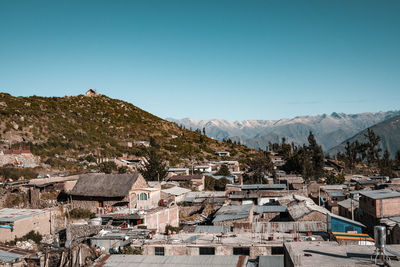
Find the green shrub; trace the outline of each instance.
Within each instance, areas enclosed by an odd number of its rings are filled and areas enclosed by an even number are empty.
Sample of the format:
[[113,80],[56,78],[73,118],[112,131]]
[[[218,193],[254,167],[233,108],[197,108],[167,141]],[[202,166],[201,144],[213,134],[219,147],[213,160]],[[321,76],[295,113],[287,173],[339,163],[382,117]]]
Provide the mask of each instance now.
[[69,214],[70,218],[77,219],[81,219],[94,218],[96,214],[87,209],[77,208],[73,209],[69,212]]
[[178,233],[180,229],[178,228],[180,227],[176,227],[169,225],[171,224],[167,224],[165,228],[165,233],[167,234],[169,231]]
[[143,253],[143,249],[141,248],[136,248],[129,246],[127,246],[122,249],[120,254],[125,254],[138,255],[142,255]]

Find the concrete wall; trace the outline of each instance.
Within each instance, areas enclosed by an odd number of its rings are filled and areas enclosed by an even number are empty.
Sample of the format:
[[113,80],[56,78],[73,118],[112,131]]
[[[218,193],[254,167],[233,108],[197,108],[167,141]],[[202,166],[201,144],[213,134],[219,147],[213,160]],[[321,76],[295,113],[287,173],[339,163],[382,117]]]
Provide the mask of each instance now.
[[4,242],[13,240],[17,237],[18,238],[23,236],[32,230],[38,232],[42,235],[49,235],[51,231],[50,216],[50,212],[46,211],[45,213],[36,215],[36,216],[26,218],[16,221],[13,226],[13,231],[9,230],[11,229],[0,228],[0,242]]
[[149,229],[156,229],[158,233],[159,232],[164,232],[165,228],[168,224],[172,226],[177,227],[179,226],[179,207],[175,205],[169,208],[164,208],[157,211],[152,212],[148,212],[148,213],[144,215],[144,223],[147,227]]
[[[180,256],[184,255],[195,256],[199,255],[199,247],[215,247],[215,255],[233,255],[233,247],[249,247],[250,251],[250,258],[254,259],[259,256],[264,255],[271,255],[271,249],[272,245],[257,246],[251,245],[247,246],[238,244],[223,244],[209,243],[211,244],[197,245],[191,245],[189,246],[185,244],[167,244],[147,245],[147,244],[143,246],[143,255],[155,255],[155,247],[164,247],[164,256]],[[274,245],[278,247],[283,245]]]

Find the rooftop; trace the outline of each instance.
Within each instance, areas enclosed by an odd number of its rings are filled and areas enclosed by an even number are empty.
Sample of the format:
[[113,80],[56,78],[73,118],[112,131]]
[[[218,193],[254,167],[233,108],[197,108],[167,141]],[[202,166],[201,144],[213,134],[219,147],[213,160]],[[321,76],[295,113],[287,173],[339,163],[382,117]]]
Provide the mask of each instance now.
[[282,190],[286,189],[286,185],[284,184],[251,184],[249,185],[242,185],[242,190],[272,190],[270,189]]
[[[167,267],[181,267],[188,266],[199,267],[210,266],[208,267],[217,266],[222,266],[243,267],[247,265],[248,256],[238,256],[234,255],[228,256],[207,255],[191,256],[163,256],[163,257],[151,255],[109,255],[111,256],[106,256],[102,259],[99,260],[95,266],[112,267],[129,267],[127,266],[146,267],[160,266]],[[104,262],[104,264],[100,263]]]
[[249,217],[253,204],[247,204],[245,205],[230,205],[222,206],[216,213],[216,215],[213,221],[212,220],[213,223],[218,222],[231,220],[235,220]]
[[[337,203],[338,205],[343,207],[347,209],[350,209],[352,205],[351,204],[351,199],[349,198],[347,199],[346,199]],[[353,200],[353,208],[355,208],[359,206],[359,202],[357,200]]]
[[[284,244],[284,245],[294,266],[300,266],[317,267],[324,266],[328,267],[347,266],[378,266],[370,259],[376,247],[372,245],[365,246],[355,245],[340,245],[335,242],[292,242]],[[388,249],[398,253],[400,252],[400,245],[387,245]],[[392,259],[390,266],[400,266],[400,262],[394,259]]]
[[39,209],[17,209],[5,208],[0,210],[0,222],[7,223],[15,222],[19,220],[35,216],[49,212],[47,210]]
[[141,176],[140,172],[136,172],[132,174],[87,174],[81,175],[79,179],[70,194],[78,196],[115,197],[124,197],[128,195],[129,191],[137,180],[139,176]]
[[23,257],[23,255],[18,254],[10,252],[3,250],[0,249],[0,265],[3,261],[4,262],[6,263],[11,262],[19,258]]
[[176,186],[177,187],[174,187],[166,189],[161,190],[161,192],[168,194],[174,195],[177,196],[185,194],[189,192],[191,192],[191,190],[189,189]]
[[400,193],[396,191],[383,189],[381,190],[363,191],[365,192],[360,191],[360,194],[369,198],[376,199],[382,199],[389,198],[400,197]]
[[288,210],[287,206],[269,205],[271,206],[261,206],[259,205],[254,207],[254,212],[257,213],[268,213],[283,212],[287,212]]

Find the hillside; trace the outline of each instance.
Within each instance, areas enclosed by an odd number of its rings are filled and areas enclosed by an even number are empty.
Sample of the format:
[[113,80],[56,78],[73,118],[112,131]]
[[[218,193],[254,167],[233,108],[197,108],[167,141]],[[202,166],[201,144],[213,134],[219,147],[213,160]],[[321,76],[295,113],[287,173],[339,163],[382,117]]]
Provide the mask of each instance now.
[[214,119],[215,120],[201,120],[199,121],[187,118],[180,120],[169,118],[167,119],[180,125],[184,125],[186,128],[201,129],[205,128],[208,136],[221,140],[229,138],[233,140],[238,141],[252,148],[260,148],[265,149],[269,142],[279,142],[282,137],[286,137],[287,142],[301,145],[307,142],[307,137],[310,131],[313,132],[317,140],[325,150],[327,150],[338,145],[345,140],[353,136],[359,132],[371,126],[395,116],[400,115],[400,111],[390,111],[386,112],[351,114],[338,113],[325,114],[314,116],[299,116],[291,119],[271,120],[250,120],[230,122],[230,121]]
[[53,159],[68,161],[89,155],[91,153],[100,157],[111,157],[120,156],[124,153],[139,156],[144,154],[144,147],[127,148],[120,145],[122,141],[152,141],[153,146],[162,153],[164,158],[169,161],[171,166],[182,163],[190,159],[201,161],[207,159],[215,159],[214,151],[230,151],[233,159],[244,159],[254,153],[259,153],[246,147],[221,142],[212,139],[193,131],[182,129],[175,124],[159,118],[129,103],[102,95],[89,97],[84,95],[60,97],[15,97],[5,93],[0,93],[0,139],[4,149],[9,144],[28,143],[31,147],[32,154],[41,156],[43,162],[49,159]]
[[[377,124],[370,127],[375,133],[377,135],[381,137],[380,147],[383,151],[387,148],[393,158],[396,154],[396,153],[400,148],[400,115],[399,115]],[[336,155],[338,151],[344,152],[345,150],[346,141],[353,142],[357,140],[361,143],[366,141],[365,133],[367,135],[367,129],[363,130],[352,137],[344,141],[339,145],[329,150],[328,154],[332,155]]]

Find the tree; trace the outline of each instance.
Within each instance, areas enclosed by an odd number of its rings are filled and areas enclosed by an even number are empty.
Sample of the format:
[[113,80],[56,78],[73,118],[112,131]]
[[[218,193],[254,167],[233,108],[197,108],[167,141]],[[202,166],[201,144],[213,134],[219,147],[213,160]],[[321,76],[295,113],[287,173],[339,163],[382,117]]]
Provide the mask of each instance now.
[[100,163],[99,167],[100,171],[105,173],[108,174],[112,173],[112,172],[117,170],[117,166],[115,162],[111,161],[106,161],[108,162],[104,162]]
[[128,169],[128,167],[126,166],[122,166],[118,168],[118,173],[121,174],[127,173]]
[[367,134],[363,135],[367,138],[368,138],[368,142],[366,144],[366,154],[367,160],[369,164],[376,163],[379,159],[379,154],[381,151],[381,149],[377,147],[381,139],[381,138],[374,133],[374,131],[369,128],[367,130]]
[[218,191],[225,191],[226,184],[229,184],[230,182],[231,181],[224,177],[215,181],[215,190]]
[[312,132],[310,131],[308,138],[309,145],[308,148],[311,156],[312,166],[312,175],[314,178],[318,178],[322,176],[324,172],[323,168],[324,162],[324,158],[323,151],[321,146],[317,144],[316,140]]
[[147,181],[157,181],[158,179],[161,181],[166,177],[168,173],[167,166],[163,161],[160,156],[156,151],[155,149],[148,149],[145,157],[147,161],[144,167],[140,169],[139,170],[139,171]]
[[380,175],[386,176],[393,177],[393,161],[391,160],[389,151],[386,149],[381,160],[379,162]]
[[247,182],[248,183],[266,183],[265,179],[264,179],[267,174],[273,173],[274,169],[273,168],[273,164],[270,157],[268,153],[262,156],[258,156],[258,157],[250,161],[249,166],[249,174],[243,177],[243,180]]
[[215,175],[220,176],[230,176],[232,175],[230,171],[229,170],[228,166],[225,164],[223,164],[215,174]]
[[210,176],[205,176],[205,183],[204,190],[207,191],[214,191],[215,189],[215,187],[216,179]]
[[328,185],[339,184],[343,184],[345,182],[345,178],[343,174],[333,175],[335,174],[329,174],[327,177],[326,182]]

